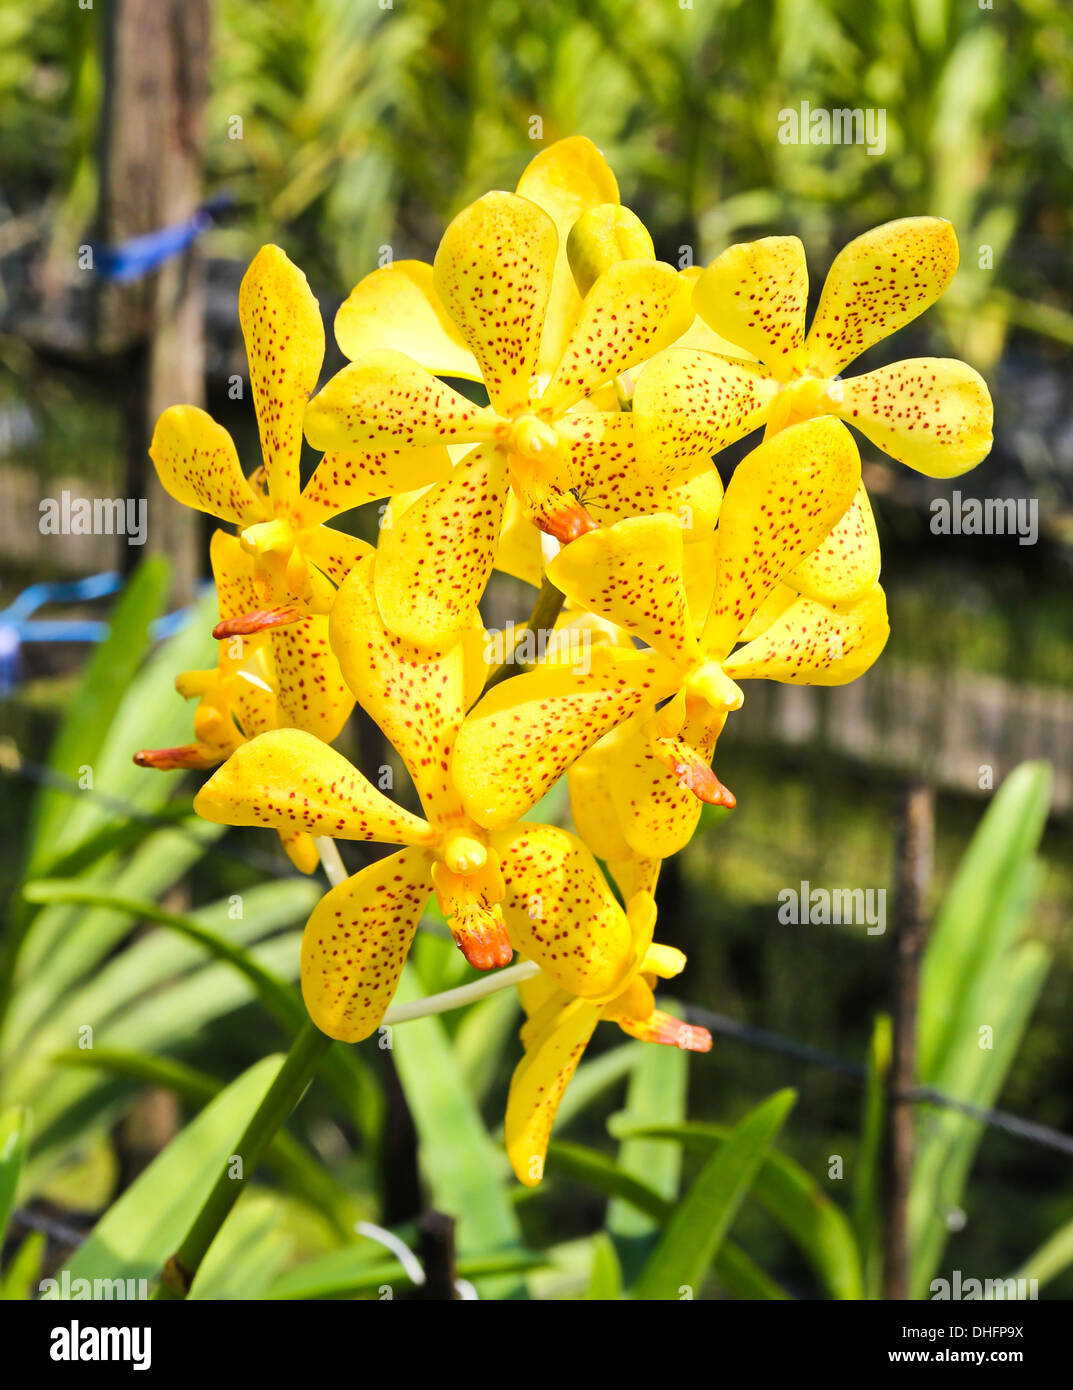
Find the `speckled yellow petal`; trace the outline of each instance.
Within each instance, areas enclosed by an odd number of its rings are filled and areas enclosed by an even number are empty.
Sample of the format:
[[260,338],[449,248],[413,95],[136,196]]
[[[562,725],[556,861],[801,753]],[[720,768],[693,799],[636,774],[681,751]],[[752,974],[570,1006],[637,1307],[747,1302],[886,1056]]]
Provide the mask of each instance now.
[[957,476],[978,464],[989,454],[992,444],[993,406],[986,383],[971,367],[955,359],[922,358],[899,362],[839,383],[841,394],[833,410],[890,456],[926,475],[941,478]]
[[619,202],[619,191],[614,175],[598,148],[587,137],[575,136],[555,142],[537,154],[522,173],[516,188],[517,193],[538,205],[554,222],[559,237],[551,292],[546,312],[537,369],[547,378],[555,368],[580,310],[581,302],[567,259],[567,240],[573,224],[584,211],[595,206]]
[[628,858],[607,861],[607,869],[618,888],[623,899],[628,902],[635,893],[643,892],[654,895],[663,861],[659,858],[639,856],[631,852]]
[[760,636],[738,650],[724,662],[724,670],[736,681],[747,679],[769,679],[792,684],[837,685],[849,683],[867,670],[881,653],[889,635],[886,600],[878,583],[867,597],[851,605],[827,605],[802,597],[788,607]]
[[327,616],[317,614],[271,630],[270,639],[275,669],[279,723],[302,730],[330,743],[337,737],[353,708],[353,697],[343,678],[337,661],[329,646]]
[[230,825],[265,826],[289,832],[300,831],[316,836],[416,845],[428,842],[432,832],[423,820],[396,806],[368,782],[343,756],[312,735],[292,728],[269,731],[239,748],[195,796],[195,811],[209,821]]
[[668,470],[711,455],[753,431],[763,423],[778,386],[760,367],[691,349],[671,348],[653,358],[639,374],[633,400],[633,415],[637,422],[641,448],[646,458],[661,458]]
[[585,509],[603,527],[625,518],[667,511],[678,517],[686,541],[714,528],[724,490],[717,472],[705,454],[682,467],[643,454],[638,447],[638,431],[632,412],[578,411],[559,418],[555,425],[559,435],[569,442],[573,484]]
[[692,300],[696,311],[715,332],[764,363],[777,380],[785,381],[795,369],[798,351],[803,343],[808,291],[808,275],[803,244],[796,236],[773,236],[728,247],[699,277]]
[[[703,802],[733,805],[733,796],[701,795],[685,781],[685,763],[696,763],[699,775],[694,779],[703,790],[708,781],[718,789],[722,786],[709,770],[718,736],[725,722],[727,713],[704,711],[689,718],[679,737],[654,741],[641,719],[635,720],[617,750],[608,780],[614,812],[630,850],[638,856],[668,858],[688,844],[698,824]],[[679,752],[675,759],[670,756],[672,746]]]
[[729,651],[764,599],[791,569],[820,544],[852,502],[860,482],[860,456],[848,430],[827,416],[790,426],[768,439],[738,464],[725,495],[716,534],[716,586],[703,637],[704,648],[718,660]]
[[373,271],[358,283],[336,313],[335,336],[342,353],[353,362],[372,350],[388,348],[404,352],[433,374],[479,381],[481,371],[434,289],[432,265],[416,260],[403,260]]
[[442,654],[457,642],[470,625],[493,564],[503,519],[508,483],[505,455],[496,446],[479,449],[444,482],[435,485],[380,534],[375,573],[376,597],[388,629],[432,654]]
[[685,543],[683,554],[683,574],[690,614],[696,631],[701,631],[711,604],[716,576],[714,536],[709,527],[704,533],[684,532]]
[[830,268],[802,355],[809,369],[819,377],[835,376],[866,350],[916,318],[938,299],[953,278],[959,259],[957,238],[952,223],[934,217],[910,217],[886,223],[859,236],[840,252]]
[[[533,1018],[553,996],[558,996],[560,1007],[570,1001],[570,996],[559,989],[549,977],[539,973],[521,982],[516,986],[519,1001],[528,1020]],[[525,1025],[518,1031],[523,1045],[528,1051],[528,1045],[534,1040],[530,1036]]]
[[610,732],[573,764],[568,773],[571,812],[578,835],[593,854],[602,860],[614,862],[628,860],[633,853],[615,813],[611,797],[611,784],[621,743],[644,715],[640,714]]
[[632,936],[625,914],[608,887],[593,856],[577,837],[557,827],[525,823],[493,834],[490,841],[498,854],[506,890],[501,907],[513,947],[534,962],[561,988],[584,998],[604,996],[618,988],[633,965]]
[[[195,715],[195,727],[201,740],[218,743],[229,752],[237,741],[236,734],[247,739],[276,726],[278,714],[274,685],[275,678],[267,635],[229,637],[219,644],[218,671],[213,674],[213,692],[210,700],[203,699]],[[259,600],[254,574],[254,559],[242,546],[238,538],[222,531],[215,531],[210,542],[210,560],[217,589],[220,618],[226,620],[256,610]],[[223,728],[211,733],[204,721],[214,722],[222,716],[227,720]],[[211,709],[214,700],[223,700],[224,710]],[[193,693],[183,689],[180,680],[177,684],[181,694]]]
[[585,296],[576,325],[549,385],[541,397],[541,406],[556,415],[603,385],[669,346],[688,326],[692,318],[689,286],[671,266],[655,261],[631,260],[618,262],[603,273]]
[[387,349],[366,354],[360,361],[342,368],[310,402],[305,413],[305,430],[308,441],[315,448],[330,452],[387,451],[476,442],[493,438],[502,426],[493,413],[472,403],[402,353]]
[[558,248],[557,228],[547,213],[527,198],[504,192],[490,192],[459,213],[444,233],[434,261],[434,282],[438,294],[480,366],[491,404],[502,415],[511,416],[528,403],[531,379],[537,371],[540,343]]
[[656,256],[652,237],[635,213],[617,203],[603,203],[587,209],[567,231],[567,257],[574,280],[580,294],[587,294],[601,274],[619,262],[629,260],[655,261]]
[[316,871],[320,861],[318,851],[313,837],[306,833],[280,831],[279,836],[283,848],[293,865],[303,874],[311,874]]
[[266,245],[258,252],[242,280],[239,293],[239,316],[247,351],[251,389],[258,422],[269,492],[276,501],[290,500],[298,495],[303,414],[323,364],[325,340],[320,310],[305,277],[278,246]]
[[254,559],[242,546],[237,536],[217,529],[210,540],[210,561],[217,590],[220,619],[226,619],[254,611],[261,601],[254,577]]
[[[718,335],[698,313],[689,327],[676,341],[674,346],[681,348],[697,349],[727,357],[755,361],[754,357],[742,348]],[[703,266],[690,266],[683,269],[678,273],[694,288],[704,272]]]
[[494,828],[505,826],[525,815],[585,749],[640,707],[672,692],[681,677],[663,658],[598,646],[591,650],[591,669],[585,675],[568,666],[548,666],[507,680],[487,693],[466,718],[456,743],[452,772],[469,814],[480,824]]
[[547,575],[573,602],[611,621],[678,664],[688,666],[700,656],[691,620],[683,576],[683,534],[678,519],[665,513],[622,521],[583,536],[564,548],[547,567]]
[[760,635],[799,597],[798,592],[787,584],[781,582],[772,591],[756,611],[749,623],[740,635],[740,642],[748,642]]
[[421,849],[408,848],[372,864],[327,892],[306,923],[301,952],[302,995],[313,1022],[332,1038],[349,1043],[367,1038],[378,1026],[393,997],[419,921],[431,891],[431,854]]
[[441,825],[458,816],[461,806],[449,774],[451,753],[465,709],[465,650],[458,644],[445,655],[435,660],[387,631],[374,595],[373,568],[382,558],[370,556],[359,564],[338,591],[330,621],[330,640],[346,681],[363,709],[372,717],[405,762],[431,823]]
[[533,1040],[512,1076],[505,1118],[505,1144],[512,1167],[520,1182],[529,1187],[536,1186],[542,1179],[548,1142],[560,1102],[601,1016],[601,1010],[581,999],[573,999],[563,1004],[557,994],[530,1021],[541,1026],[533,1031]]
[[265,519],[269,511],[265,499],[256,495],[243,474],[231,435],[204,411],[194,406],[171,406],[158,418],[149,451],[164,489],[178,501],[226,521],[245,526]]
[[365,541],[328,526],[316,526],[311,530],[303,533],[300,541],[302,553],[310,561],[337,586],[342,583],[361,559],[372,553],[372,547]]
[[825,602],[852,603],[869,592],[878,580],[881,560],[879,541],[874,518],[865,486],[862,482],[849,509],[822,543],[784,578],[784,583],[801,594]]
[[494,568],[539,588],[543,572],[543,555],[541,533],[525,514],[512,488],[508,496]]
[[308,527],[371,501],[426,487],[449,476],[453,466],[446,447],[437,446],[359,453],[328,452],[315,468],[296,509],[299,524]]

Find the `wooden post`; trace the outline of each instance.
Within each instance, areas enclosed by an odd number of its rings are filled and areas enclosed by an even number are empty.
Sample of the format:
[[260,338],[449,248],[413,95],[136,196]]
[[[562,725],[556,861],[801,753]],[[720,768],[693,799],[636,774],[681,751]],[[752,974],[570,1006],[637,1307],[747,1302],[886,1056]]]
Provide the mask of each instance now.
[[415,1291],[415,1299],[425,1301],[449,1301],[458,1299],[455,1248],[455,1223],[453,1218],[433,1209],[424,1212],[419,1221],[419,1257],[427,1280]]
[[919,968],[927,931],[926,904],[932,869],[934,805],[932,788],[919,782],[906,786],[899,803],[895,875],[895,949],[893,1019],[893,1054],[889,1080],[885,1186],[884,1299],[901,1301],[909,1298],[910,1260],[908,1217],[914,1155],[914,1103],[911,1095],[916,1083],[916,1033]]
[[[210,22],[209,0],[109,0],[103,15],[104,96],[101,121],[97,241],[112,245],[191,217],[200,199],[203,106],[207,80]],[[196,245],[148,276],[125,284],[102,284],[97,302],[96,337],[98,350],[117,363],[117,389],[124,393],[127,496],[148,499],[148,538],[146,547],[123,546],[128,567],[147,550],[167,553],[173,565],[173,599],[187,601],[200,571],[198,515],[170,499],[160,486],[146,452],[157,415],[171,403],[204,404],[203,286]]]

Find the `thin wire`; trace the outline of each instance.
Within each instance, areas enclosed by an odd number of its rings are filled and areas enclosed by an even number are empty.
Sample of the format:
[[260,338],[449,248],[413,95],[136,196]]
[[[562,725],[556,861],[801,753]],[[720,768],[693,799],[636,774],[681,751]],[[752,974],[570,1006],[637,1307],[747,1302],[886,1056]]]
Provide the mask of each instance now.
[[[81,798],[88,797],[128,820],[177,833],[192,841],[204,852],[257,868],[262,872],[277,878],[289,877],[291,872],[257,851],[237,853],[212,842],[208,843],[183,823],[147,812],[128,802],[93,788],[82,788],[72,779],[45,766],[25,760],[16,750],[17,764],[0,762],[0,772],[54,788]],[[697,1006],[686,1005],[687,1019],[745,1044],[788,1056],[863,1083],[867,1077],[866,1067],[825,1050]],[[908,1095],[917,1104],[929,1104],[952,1111],[1042,1147],[1073,1156],[1073,1136],[1004,1111],[983,1107],[945,1094],[931,1087],[917,1086]],[[488,979],[390,1010],[384,1021],[387,1025],[458,1007],[536,973],[536,967],[529,963],[507,969],[520,973],[499,984],[506,970]],[[454,1000],[466,991],[469,997]]]
[[[758,1028],[701,1007],[684,1005],[687,1021],[699,1023],[710,1030],[748,1045],[792,1057],[796,1060],[847,1076],[863,1084],[868,1076],[867,1068],[832,1053],[767,1030]],[[1033,1143],[1073,1157],[1073,1138],[1048,1126],[996,1109],[982,1107],[946,1094],[932,1086],[914,1086],[906,1096],[916,1104],[931,1105],[960,1113],[967,1117]]]
[[74,797],[90,799],[123,819],[177,834],[197,845],[205,854],[212,854],[254,867],[263,873],[280,878],[290,877],[292,872],[256,850],[242,853],[227,849],[213,841],[206,841],[186,824],[142,809],[129,802],[94,788],[83,788],[73,779],[48,767],[26,760],[15,748],[14,753],[16,761],[5,760],[0,749],[0,773],[52,788]]

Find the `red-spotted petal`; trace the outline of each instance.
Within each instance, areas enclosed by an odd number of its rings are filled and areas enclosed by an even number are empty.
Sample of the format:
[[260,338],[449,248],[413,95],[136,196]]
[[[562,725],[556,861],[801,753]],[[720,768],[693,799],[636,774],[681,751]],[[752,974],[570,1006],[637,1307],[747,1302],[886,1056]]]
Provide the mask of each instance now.
[[916,318],[937,300],[951,281],[959,263],[958,241],[951,222],[931,217],[910,217],[886,223],[859,236],[841,251],[830,268],[803,352],[809,369],[819,377],[834,377],[866,350]]
[[431,855],[423,849],[407,848],[370,866],[335,887],[323,897],[307,922],[302,942],[301,969],[303,998],[314,1024],[331,1037],[349,1043],[367,1038],[379,1025],[393,997],[418,924],[431,890]]
[[244,276],[239,293],[239,315],[247,351],[251,387],[259,428],[269,493],[277,501],[291,500],[298,495],[303,413],[317,381],[323,361],[325,341],[320,311],[304,275],[277,246],[267,245],[257,254]]
[[471,624],[493,564],[503,520],[508,485],[506,460],[498,446],[475,449],[447,480],[433,486],[402,514],[381,529],[375,572],[376,597],[386,625],[393,632],[435,656],[455,645]]
[[500,416],[513,416],[529,402],[531,381],[537,370],[540,344],[558,247],[558,237],[553,220],[535,203],[511,193],[490,192],[459,213],[444,233],[434,261],[434,281],[437,293],[480,366],[491,403]]
[[860,481],[860,458],[849,431],[827,416],[787,427],[764,442],[738,465],[724,497],[716,537],[716,581],[713,601],[703,636],[703,647],[718,660],[725,656],[769,593],[801,560],[819,545],[854,500]]

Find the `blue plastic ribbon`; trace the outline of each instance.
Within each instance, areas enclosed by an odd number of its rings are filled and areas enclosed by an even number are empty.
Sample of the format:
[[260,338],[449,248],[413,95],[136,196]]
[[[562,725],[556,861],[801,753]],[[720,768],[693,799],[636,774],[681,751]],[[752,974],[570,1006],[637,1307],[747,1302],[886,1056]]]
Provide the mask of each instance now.
[[121,283],[129,282],[151,273],[168,260],[184,251],[193,241],[212,225],[218,215],[233,206],[234,198],[229,194],[223,194],[203,204],[185,221],[144,234],[114,245],[92,243],[94,271],[100,279]]
[[[70,618],[60,619],[32,619],[31,615],[45,604],[90,601],[118,592],[123,586],[123,576],[116,572],[106,572],[78,580],[35,584],[28,587],[5,609],[0,611],[0,696],[10,695],[17,685],[21,674],[21,650],[24,644],[32,642],[55,642],[92,644],[105,640],[110,626],[103,620]],[[177,610],[154,621],[150,629],[153,640],[163,640],[180,630],[190,618],[192,606]],[[198,592],[204,592],[212,585],[204,584]]]

